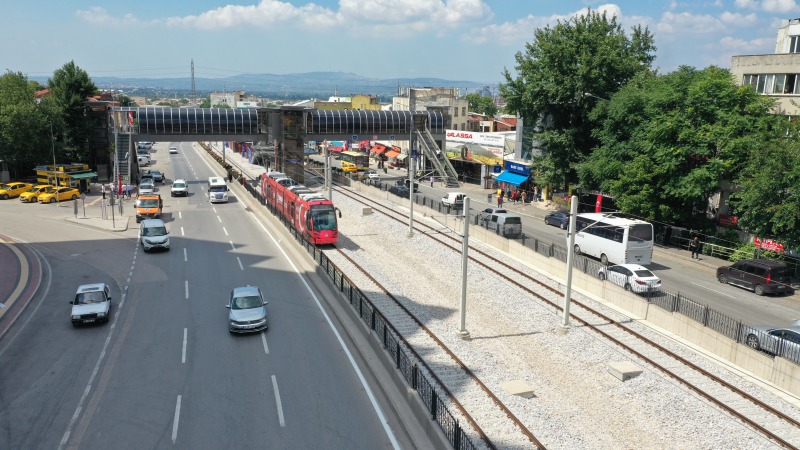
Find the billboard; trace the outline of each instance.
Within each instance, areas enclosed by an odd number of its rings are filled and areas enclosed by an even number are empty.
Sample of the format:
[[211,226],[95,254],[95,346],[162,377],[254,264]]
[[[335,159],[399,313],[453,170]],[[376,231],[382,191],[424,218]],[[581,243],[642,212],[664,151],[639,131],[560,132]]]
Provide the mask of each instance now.
[[450,130],[446,130],[445,150],[446,156],[450,159],[466,161],[488,165],[503,165],[504,160],[505,144],[506,136],[502,134],[472,132],[468,131]]

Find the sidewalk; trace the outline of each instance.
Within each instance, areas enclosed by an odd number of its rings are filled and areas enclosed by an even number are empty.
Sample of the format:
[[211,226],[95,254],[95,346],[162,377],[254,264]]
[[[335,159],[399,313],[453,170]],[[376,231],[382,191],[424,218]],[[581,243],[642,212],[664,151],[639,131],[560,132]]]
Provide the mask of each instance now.
[[[114,232],[125,232],[128,228],[131,217],[135,218],[134,206],[135,196],[130,199],[124,198],[122,202],[122,214],[119,209],[118,196],[115,200],[115,206],[108,205],[111,196],[107,194],[105,212],[105,218],[102,204],[103,200],[98,185],[93,185],[92,192],[85,194],[84,198],[74,201],[62,202],[56,206],[62,209],[61,213],[69,214],[64,218],[68,222]],[[75,214],[75,202],[77,202],[77,214]]]

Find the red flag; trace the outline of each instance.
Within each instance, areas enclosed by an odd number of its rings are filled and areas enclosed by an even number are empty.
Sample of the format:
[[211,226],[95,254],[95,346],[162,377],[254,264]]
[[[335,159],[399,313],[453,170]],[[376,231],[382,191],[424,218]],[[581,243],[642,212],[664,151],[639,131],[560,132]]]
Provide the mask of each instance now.
[[118,184],[117,182],[118,190],[117,188],[118,192],[117,195],[121,195],[122,193],[122,179],[121,174],[118,174]]
[[128,120],[130,125],[133,126],[134,124],[134,118],[132,112],[133,111],[129,111],[128,116]]

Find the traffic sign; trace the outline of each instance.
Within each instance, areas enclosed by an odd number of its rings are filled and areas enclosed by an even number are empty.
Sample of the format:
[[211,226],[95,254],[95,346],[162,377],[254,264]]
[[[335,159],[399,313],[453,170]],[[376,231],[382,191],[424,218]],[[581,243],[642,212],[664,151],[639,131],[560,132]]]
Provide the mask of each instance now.
[[390,141],[394,141],[395,139],[395,135],[390,135],[389,138]]
[[353,142],[357,142],[359,140],[359,136],[357,135],[352,135],[351,137],[351,141]]

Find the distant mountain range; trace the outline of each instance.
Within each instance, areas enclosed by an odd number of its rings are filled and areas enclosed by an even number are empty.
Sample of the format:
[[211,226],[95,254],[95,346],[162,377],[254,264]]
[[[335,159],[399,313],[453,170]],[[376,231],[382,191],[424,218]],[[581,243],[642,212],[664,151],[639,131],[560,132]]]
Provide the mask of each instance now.
[[[480,92],[497,93],[497,83],[423,77],[417,78],[380,79],[364,77],[353,73],[337,72],[309,72],[282,75],[270,74],[243,74],[222,78],[195,78],[195,87],[198,97],[206,97],[209,92],[236,91],[245,91],[249,94],[269,98],[303,99],[308,98],[326,99],[334,95],[347,96],[358,94],[376,95],[383,101],[397,95],[402,88],[415,87],[431,87],[458,88],[461,94]],[[191,91],[191,78],[155,78],[91,77],[99,89],[120,90],[131,96],[170,96],[161,94],[175,93],[184,95]],[[48,78],[39,79],[32,77],[45,85]]]

